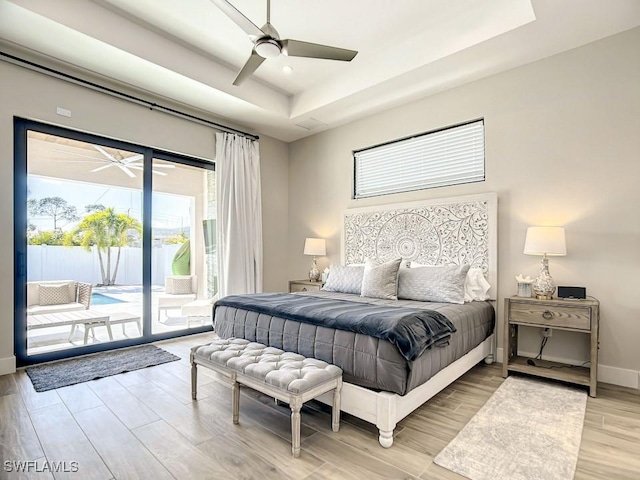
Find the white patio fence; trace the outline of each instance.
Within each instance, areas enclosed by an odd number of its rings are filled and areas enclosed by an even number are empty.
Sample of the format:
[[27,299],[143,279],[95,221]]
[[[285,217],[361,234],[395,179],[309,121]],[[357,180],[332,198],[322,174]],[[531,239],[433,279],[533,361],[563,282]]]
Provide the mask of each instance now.
[[[102,283],[99,260],[95,247],[89,252],[82,247],[73,247],[38,245],[29,245],[27,251],[27,281],[37,281],[70,279],[95,285]],[[142,249],[134,247],[122,247],[117,277],[115,283],[119,285],[142,285]],[[164,245],[152,248],[152,285],[164,285],[165,276],[171,275],[171,263],[174,256],[181,245]],[[111,254],[112,272],[117,255],[117,248],[112,248]]]

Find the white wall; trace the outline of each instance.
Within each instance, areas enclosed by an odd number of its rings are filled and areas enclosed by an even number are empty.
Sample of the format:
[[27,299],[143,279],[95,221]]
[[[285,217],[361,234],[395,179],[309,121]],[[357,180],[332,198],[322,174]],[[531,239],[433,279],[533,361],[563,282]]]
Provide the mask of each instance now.
[[[4,273],[0,278],[0,374],[13,371],[15,363],[13,341],[13,254],[13,117],[17,116],[59,125],[101,135],[207,159],[214,158],[214,131],[210,128],[155,111],[0,61],[0,206],[0,264]],[[270,268],[265,268],[264,289],[286,289],[286,270],[279,265],[269,264],[273,260],[281,262],[286,258],[286,206],[288,199],[287,179],[288,151],[286,144],[263,135],[260,140],[262,171],[263,212],[264,236],[270,239],[282,234],[282,241],[272,240],[265,242],[264,255]],[[72,118],[61,117],[55,114],[57,106],[72,110]],[[192,112],[198,116],[202,112]]]
[[[558,284],[585,286],[588,294],[601,300],[601,380],[637,387],[640,368],[640,304],[636,301],[640,271],[640,187],[640,28],[418,101],[295,142],[290,145],[289,198],[290,278],[305,278],[310,260],[301,254],[305,236],[327,237],[328,258],[321,259],[320,268],[340,260],[340,215],[346,208],[493,191],[499,195],[499,326],[501,334],[503,298],[516,292],[514,276],[519,273],[536,275],[540,258],[522,255],[527,225],[564,225],[566,229],[568,256],[550,258],[551,273]],[[352,150],[470,120],[484,117],[486,130],[486,182],[352,201]],[[556,331],[544,353],[581,362],[589,357],[586,336]],[[538,331],[528,331],[521,338],[521,349],[536,352],[540,339]]]
[[[101,284],[103,280],[101,272],[99,259],[95,246],[88,251],[83,247],[75,247],[40,245],[27,245],[27,281],[45,281],[71,278],[76,281],[88,283],[95,285]],[[120,285],[142,285],[142,249],[138,247],[125,247],[121,249],[116,283]],[[172,261],[181,244],[171,244],[153,248],[152,253],[151,284],[164,286],[165,277],[172,274]],[[112,262],[116,262],[117,248],[111,248]],[[114,268],[112,263],[112,273]]]

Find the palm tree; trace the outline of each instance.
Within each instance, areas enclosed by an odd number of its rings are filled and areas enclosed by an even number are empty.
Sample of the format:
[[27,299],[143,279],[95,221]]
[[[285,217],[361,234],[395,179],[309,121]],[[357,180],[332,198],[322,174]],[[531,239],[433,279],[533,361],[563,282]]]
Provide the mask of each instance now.
[[[113,208],[107,208],[103,210],[96,211],[85,216],[74,230],[70,232],[65,240],[65,245],[72,245],[73,237],[80,237],[80,244],[88,250],[95,245],[98,255],[103,285],[115,285],[121,254],[121,247],[128,244],[128,235],[132,230],[139,233],[143,230],[140,222],[126,214],[116,214]],[[118,247],[113,273],[111,273],[111,247]]]

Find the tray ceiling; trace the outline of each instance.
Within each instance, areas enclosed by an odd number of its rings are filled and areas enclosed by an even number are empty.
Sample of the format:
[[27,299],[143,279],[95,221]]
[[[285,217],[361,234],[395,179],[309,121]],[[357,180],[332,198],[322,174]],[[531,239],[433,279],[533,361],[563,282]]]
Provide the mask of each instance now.
[[[245,33],[208,0],[0,0],[0,50],[14,49],[61,62],[150,94],[163,97],[285,141],[291,141],[379,111],[576,47],[640,25],[640,3],[636,0],[468,0],[348,0],[271,0],[271,22],[283,37],[359,50],[352,63],[281,56],[264,62],[253,76],[239,87],[231,84],[253,48]],[[266,0],[230,0],[233,5],[260,27],[266,20]],[[292,66],[293,72],[285,75],[283,66]]]

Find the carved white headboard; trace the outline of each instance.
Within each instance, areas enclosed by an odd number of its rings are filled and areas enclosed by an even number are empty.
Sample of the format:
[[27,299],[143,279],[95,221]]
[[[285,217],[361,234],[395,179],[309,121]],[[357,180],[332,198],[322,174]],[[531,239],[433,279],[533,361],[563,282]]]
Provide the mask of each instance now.
[[380,206],[348,209],[345,213],[342,236],[342,260],[344,264],[363,263],[366,257],[382,262],[400,257],[426,265],[466,264],[482,268],[491,286],[490,296],[495,299],[497,288],[497,195],[493,193],[483,194]]

